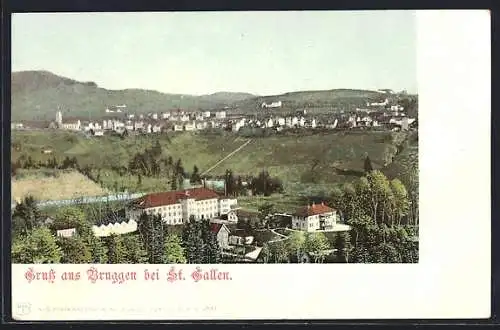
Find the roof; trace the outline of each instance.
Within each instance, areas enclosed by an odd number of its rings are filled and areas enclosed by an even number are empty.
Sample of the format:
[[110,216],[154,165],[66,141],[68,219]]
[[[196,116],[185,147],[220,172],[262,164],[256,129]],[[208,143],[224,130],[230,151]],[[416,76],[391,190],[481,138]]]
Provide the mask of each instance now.
[[232,237],[233,236],[244,237],[253,237],[254,235],[249,231],[245,229],[236,229],[231,232]]
[[310,216],[322,214],[331,212],[335,211],[334,209],[329,207],[323,203],[319,204],[315,204],[313,203],[312,205],[308,205],[303,207],[299,209],[295,212],[295,215],[304,217],[306,216]]
[[213,190],[205,188],[194,188],[183,190],[155,193],[146,195],[134,201],[133,203],[136,207],[141,208],[149,208],[175,204],[180,202],[180,200],[188,198],[192,198],[196,200],[203,200],[210,199],[219,198],[219,195]]
[[211,223],[210,225],[210,229],[214,234],[218,234],[220,230],[221,230],[224,226],[229,233],[229,230],[224,224],[220,223]]
[[222,227],[222,224],[218,223],[211,223],[210,228],[211,232],[215,233],[216,235],[219,232]]

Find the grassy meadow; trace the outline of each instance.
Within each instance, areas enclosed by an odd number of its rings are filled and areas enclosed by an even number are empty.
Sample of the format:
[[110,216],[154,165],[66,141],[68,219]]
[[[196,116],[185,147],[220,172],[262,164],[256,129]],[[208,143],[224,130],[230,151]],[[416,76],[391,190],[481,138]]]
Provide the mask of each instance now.
[[[137,176],[125,174],[121,176],[110,168],[114,166],[122,166],[126,167],[135,154],[153,146],[156,141],[160,142],[164,154],[172,157],[175,161],[180,158],[186,171],[191,172],[195,164],[202,173],[249,140],[229,132],[208,133],[204,132],[190,132],[170,133],[166,135],[147,135],[124,138],[112,136],[89,138],[82,134],[52,130],[54,131],[14,131],[12,135],[12,162],[22,155],[31,156],[34,161],[45,161],[55,156],[60,162],[66,157],[76,157],[80,166],[90,165],[98,171],[103,188],[76,173],[69,174],[73,179],[63,176],[65,184],[61,184],[61,178],[45,178],[43,186],[32,181],[22,184],[23,180],[13,180],[13,197],[35,188],[38,195],[44,199],[55,199],[75,197],[71,193],[81,195],[98,195],[107,190],[134,191],[148,192],[170,190],[170,185],[167,178],[154,178],[142,177],[139,184]],[[257,174],[264,169],[284,182],[285,194],[266,197],[239,197],[240,205],[250,210],[257,210],[259,206],[266,202],[272,202],[278,211],[287,211],[307,201],[307,196],[327,196],[334,186],[354,179],[362,175],[366,154],[371,158],[374,168],[382,168],[383,164],[395,151],[395,144],[405,137],[403,133],[375,132],[324,132],[319,134],[299,135],[274,135],[263,137],[252,138],[250,143],[209,172],[210,175],[223,175],[226,169],[232,169],[235,175]],[[396,165],[391,164],[392,172],[399,171]],[[52,154],[41,153],[45,149],[52,149]],[[53,186],[48,187],[46,181],[54,180]],[[404,152],[411,152],[407,147]]]
[[76,171],[58,171],[36,170],[21,170],[18,176],[12,180],[11,197],[13,201],[19,201],[29,194],[38,200],[61,200],[81,197],[84,196],[96,196],[105,195],[109,193],[108,189],[103,188],[80,173]]

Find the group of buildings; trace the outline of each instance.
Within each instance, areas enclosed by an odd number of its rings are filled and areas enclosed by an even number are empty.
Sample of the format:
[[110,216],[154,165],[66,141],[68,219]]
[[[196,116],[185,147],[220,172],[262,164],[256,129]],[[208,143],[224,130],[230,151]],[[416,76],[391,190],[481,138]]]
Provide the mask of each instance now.
[[[160,216],[166,225],[181,225],[192,219],[199,221],[206,219],[210,221],[212,230],[217,237],[217,241],[223,250],[231,249],[232,246],[243,245],[251,245],[254,241],[254,237],[248,231],[237,229],[239,207],[236,199],[223,196],[211,189],[200,187],[183,190],[154,193],[145,195],[138,198],[129,203],[124,212],[124,218],[106,224],[94,225],[92,228],[94,235],[100,237],[124,234],[136,231],[140,216],[144,213]],[[339,223],[339,216],[336,210],[323,203],[303,206],[291,214],[282,214],[282,216],[289,217],[290,221],[287,226],[293,230],[308,232],[350,230],[348,226]],[[58,236],[70,237],[77,234],[76,228],[68,228],[57,231]]]
[[[196,131],[208,129],[222,129],[237,132],[245,128],[262,128],[280,131],[288,128],[325,129],[349,129],[371,127],[377,127],[381,129],[402,130],[408,130],[416,122],[416,118],[409,118],[402,106],[390,98],[390,91],[380,91],[385,94],[383,100],[375,102],[366,102],[366,108],[357,108],[352,111],[338,111],[326,113],[317,113],[313,115],[305,109],[294,111],[287,114],[281,110],[276,113],[275,108],[283,108],[283,102],[278,100],[270,103],[262,103],[261,107],[268,111],[257,111],[251,114],[239,115],[234,112],[228,114],[226,110],[214,111],[203,110],[192,112],[184,111],[179,109],[160,113],[137,114],[129,112],[125,105],[109,107],[105,110],[104,119],[97,121],[86,120],[82,118],[71,118],[63,121],[61,110],[57,112],[55,122],[50,123],[49,127],[66,130],[83,131],[95,136],[102,136],[106,132],[127,133],[160,133],[168,131]],[[16,129],[29,128],[20,123],[12,123],[11,128]]]

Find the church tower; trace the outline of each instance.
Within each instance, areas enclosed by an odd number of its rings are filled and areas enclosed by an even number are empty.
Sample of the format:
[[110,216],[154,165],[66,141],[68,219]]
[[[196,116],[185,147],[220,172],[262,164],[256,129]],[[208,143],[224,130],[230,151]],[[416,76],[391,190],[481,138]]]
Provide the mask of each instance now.
[[58,111],[56,114],[56,123],[58,126],[59,127],[63,126],[62,125],[62,115],[61,111]]

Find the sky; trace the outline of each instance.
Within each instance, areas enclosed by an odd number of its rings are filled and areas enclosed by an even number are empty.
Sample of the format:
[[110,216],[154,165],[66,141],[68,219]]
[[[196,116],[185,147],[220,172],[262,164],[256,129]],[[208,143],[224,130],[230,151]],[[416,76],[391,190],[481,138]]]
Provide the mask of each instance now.
[[374,89],[390,88],[396,91],[406,90],[412,94],[417,90],[416,53],[416,20],[414,11],[359,11],[355,12],[323,11],[291,11],[287,12],[214,12],[126,13],[42,13],[12,14],[12,71],[45,70],[80,81],[94,81],[101,87],[108,89],[143,88],[162,92],[200,95],[223,91],[270,95],[303,90],[319,90],[341,88]]

